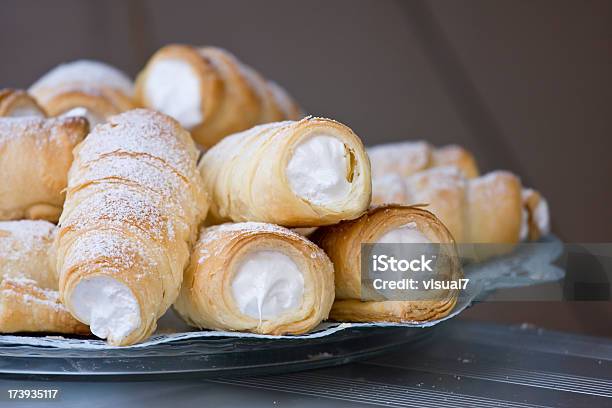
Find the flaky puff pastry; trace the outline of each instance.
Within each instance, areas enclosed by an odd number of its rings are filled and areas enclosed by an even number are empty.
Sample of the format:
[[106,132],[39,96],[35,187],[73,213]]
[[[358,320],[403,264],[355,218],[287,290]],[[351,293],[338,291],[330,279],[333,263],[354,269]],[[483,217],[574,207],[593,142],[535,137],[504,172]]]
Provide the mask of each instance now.
[[41,288],[35,281],[24,278],[4,277],[0,283],[0,333],[32,332],[86,335],[90,334],[88,327],[74,318],[59,300],[59,292]]
[[136,83],[136,98],[139,104],[165,113],[174,117],[186,128],[190,130],[193,137],[200,144],[206,147],[210,147],[226,136],[249,128],[258,124],[299,118],[303,115],[301,110],[282,87],[265,79],[253,69],[242,63],[228,51],[215,47],[194,47],[186,45],[169,45],[157,51],[151,58],[144,69],[138,76]]
[[[59,285],[63,302],[78,319],[90,325],[93,333],[114,345],[129,345],[147,338],[155,329],[157,320],[176,299],[199,224],[206,214],[208,202],[196,165],[199,153],[188,132],[169,116],[139,108],[110,118],[107,123],[97,126],[75,151],[75,160],[69,172],[68,191],[57,239],[57,269],[60,275]],[[129,318],[121,314],[129,309]]]
[[[369,208],[371,197],[370,163],[360,139],[350,128],[333,120],[320,118],[306,118],[296,122],[289,121],[266,124],[227,137],[208,151],[200,161],[199,168],[212,200],[209,223],[217,223],[229,220],[237,222],[246,221],[266,222],[291,227],[308,227],[333,224],[343,220],[357,218]],[[334,147],[320,145],[309,147],[308,143],[315,140],[319,136],[323,136],[324,141],[334,143]],[[344,191],[332,198],[321,199],[333,188]],[[330,167],[328,172],[324,170],[325,166]]]
[[453,289],[438,291],[431,299],[407,300],[362,300],[361,281],[361,245],[367,243],[375,243],[386,234],[399,228],[409,226],[432,243],[443,244],[439,247],[448,262],[437,272],[439,279],[451,280],[459,279],[462,275],[460,263],[453,237],[441,221],[431,213],[422,208],[396,205],[387,205],[371,208],[368,213],[355,220],[343,222],[337,225],[319,228],[312,237],[314,242],[324,249],[334,265],[336,297],[330,316],[332,320],[359,322],[399,322],[426,321],[442,318],[450,312],[456,303],[458,291]]
[[36,102],[36,100],[25,91],[12,89],[0,89],[0,117],[18,117],[31,116],[45,118],[46,114],[42,107]]
[[56,233],[56,226],[50,222],[39,220],[35,221],[29,220],[7,221],[0,222],[0,276],[9,277],[24,277],[34,280],[40,288],[58,290],[58,277],[55,271],[55,267],[51,249]]
[[64,191],[67,181],[67,174],[73,159],[72,149],[88,134],[89,125],[84,118],[7,118],[1,117],[0,125],[0,220],[25,219],[41,219],[57,222],[61,212],[65,196]]
[[27,332],[40,332],[70,334],[89,334],[88,328],[72,317],[59,300],[58,279],[53,263],[52,243],[56,232],[56,226],[46,221],[36,221],[25,220],[0,222],[0,333]]
[[[201,328],[242,331],[275,335],[304,333],[315,327],[327,317],[334,299],[333,266],[323,251],[305,238],[287,229],[270,224],[248,222],[216,226],[203,229],[186,272],[181,293],[174,306],[177,311],[189,324]],[[262,310],[267,302],[286,302],[288,281],[288,271],[272,264],[257,264],[263,269],[255,271],[253,286],[269,284],[256,294],[243,292],[244,284],[235,291],[233,285],[237,275],[250,256],[262,252],[280,253],[288,257],[299,270],[303,279],[302,293],[295,307],[284,309],[274,316],[262,316]],[[258,317],[242,309],[236,296],[250,296],[249,300],[256,300],[259,306]],[[266,272],[281,274],[275,282]]]
[[92,127],[103,122],[110,116],[135,108],[133,97],[134,90],[132,81],[128,76],[116,68],[102,62],[89,60],[79,60],[57,66],[44,75],[30,87],[29,91],[50,116],[58,116],[63,115],[87,117]]
[[457,243],[482,243],[513,244],[519,242],[522,218],[521,182],[518,177],[508,171],[495,171],[474,179],[467,179],[454,167],[440,167],[421,171],[408,177],[390,176],[377,179],[373,186],[373,204],[394,203],[407,205],[426,204],[428,209],[440,219],[451,232]]
[[406,141],[408,142],[391,143],[374,146],[367,149],[372,164],[372,175],[374,179],[390,175],[406,177],[423,170],[435,167],[453,167],[457,169],[467,178],[473,178],[479,175],[477,164],[472,154],[462,147],[455,145],[449,145],[437,148],[424,141]]

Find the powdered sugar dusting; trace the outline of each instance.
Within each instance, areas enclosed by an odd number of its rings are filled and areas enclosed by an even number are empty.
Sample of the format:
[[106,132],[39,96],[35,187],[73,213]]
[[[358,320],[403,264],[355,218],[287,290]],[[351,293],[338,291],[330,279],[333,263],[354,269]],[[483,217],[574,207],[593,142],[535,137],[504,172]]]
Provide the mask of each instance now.
[[35,303],[49,307],[57,311],[66,311],[65,307],[60,302],[59,292],[54,290],[44,289],[38,286],[34,280],[23,277],[15,277],[3,276],[0,288],[0,297],[12,296],[21,299],[24,303],[29,304]]
[[422,180],[427,180],[432,185],[439,188],[455,187],[458,183],[462,185],[466,181],[462,173],[456,167],[448,166],[444,166],[442,167],[436,167],[421,171],[412,175],[409,179],[417,183]]
[[498,197],[507,195],[510,191],[510,184],[500,181],[504,179],[516,178],[516,176],[506,171],[499,170],[497,171],[493,171],[475,179],[470,180],[470,187],[474,188],[478,188],[486,184],[486,192],[493,200]]
[[413,142],[408,142],[392,143],[375,146],[368,148],[367,152],[371,161],[372,175],[376,177],[391,173],[396,173],[402,176],[408,176],[429,166],[431,157],[432,147],[427,143],[423,141],[417,141]]
[[372,182],[373,204],[394,203],[404,203],[407,199],[407,192],[406,183],[403,177],[397,174],[389,173],[381,176],[372,178]]
[[[181,128],[176,121],[162,114],[148,110],[138,109],[111,117],[107,123],[96,127],[80,146],[75,149],[75,157],[68,179],[67,197],[60,221],[61,225],[58,242],[58,265],[64,282],[73,282],[62,296],[70,298],[69,305],[72,312],[87,310],[93,332],[113,343],[123,341],[126,332],[124,308],[115,297],[123,298],[122,291],[118,291],[105,284],[106,278],[120,282],[135,296],[130,302],[134,303],[141,293],[154,310],[147,311],[129,329],[130,333],[137,327],[153,327],[154,320],[171,304],[181,282],[183,268],[188,260],[188,243],[195,234],[196,226],[205,215],[204,196],[196,166],[198,152],[188,133]],[[153,293],[140,282],[146,280],[156,279],[161,281],[161,291]],[[100,295],[88,296],[89,290]],[[100,301],[89,302],[92,297]],[[84,286],[84,279],[91,283]]]
[[140,241],[131,240],[119,231],[110,229],[90,232],[80,236],[75,246],[77,250],[69,251],[64,260],[65,267],[78,267],[83,271],[102,270],[106,273],[117,274],[128,270],[137,281],[151,271],[146,266],[154,266],[154,260],[146,256],[145,248]]
[[93,182],[100,182],[106,180],[115,180],[123,182],[127,182],[144,187],[168,202],[169,209],[173,208],[174,213],[182,214],[181,202],[192,202],[191,192],[185,180],[181,175],[164,165],[162,161],[153,157],[142,156],[136,161],[132,155],[115,153],[103,156],[93,163],[84,163],[78,173],[74,173],[70,183],[74,186],[78,186]]
[[56,231],[55,225],[46,221],[36,221],[25,220],[21,221],[8,221],[0,222],[0,265],[2,265],[7,261],[21,261],[35,253],[46,253],[52,241]]
[[84,229],[94,227],[102,222],[108,226],[113,225],[119,228],[131,228],[135,234],[146,234],[149,238],[161,241],[171,240],[175,238],[172,224],[162,210],[164,206],[161,200],[156,200],[154,195],[149,194],[141,190],[127,188],[112,188],[118,185],[106,185],[105,189],[87,197],[62,221],[62,225],[66,227],[74,225]]
[[29,90],[36,97],[48,100],[60,93],[76,90],[95,95],[99,94],[101,89],[105,87],[118,90],[129,96],[134,95],[134,86],[130,78],[118,69],[101,62],[89,60],[79,60],[73,62],[62,64],[54,68],[41,77],[38,81],[31,86]]
[[[41,118],[29,116],[30,117],[0,117],[0,146],[14,139],[23,137],[27,135],[36,139],[41,145],[47,141],[59,141],[60,135],[66,135],[73,146],[85,135],[86,123],[85,119],[77,117],[55,118]],[[81,126],[82,131],[66,132],[71,126]]]
[[97,126],[88,137],[88,142],[83,144],[78,154],[77,158],[80,162],[85,163],[98,159],[101,155],[119,152],[142,156],[146,155],[160,159],[168,165],[172,166],[178,173],[188,176],[194,173],[193,164],[197,158],[197,152],[193,149],[185,149],[185,143],[176,134],[177,130],[175,122],[164,115],[153,111],[137,109],[110,118],[106,124]]
[[207,244],[223,239],[223,234],[236,232],[247,235],[256,235],[266,233],[270,233],[280,235],[292,239],[297,239],[307,244],[313,251],[310,256],[314,258],[321,255],[322,251],[315,245],[306,238],[291,230],[274,224],[255,222],[242,222],[240,223],[228,223],[210,227],[203,227],[200,232],[200,236],[199,240],[200,250],[198,262],[203,263],[209,256],[219,256],[219,253],[211,253],[206,247]]
[[274,224],[258,222],[244,222],[240,223],[228,223],[207,229],[208,231],[215,230],[221,232],[240,231],[246,233],[264,233],[262,232],[279,234],[295,238],[304,239],[303,237],[289,229]]

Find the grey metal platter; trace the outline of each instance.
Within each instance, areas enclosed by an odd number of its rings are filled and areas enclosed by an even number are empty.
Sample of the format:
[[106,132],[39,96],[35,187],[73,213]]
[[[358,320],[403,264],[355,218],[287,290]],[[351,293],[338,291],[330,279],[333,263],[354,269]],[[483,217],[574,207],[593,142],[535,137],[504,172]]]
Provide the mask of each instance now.
[[369,327],[344,330],[324,337],[299,340],[244,338],[198,338],[155,345],[146,348],[80,349],[75,350],[25,345],[0,345],[0,376],[56,376],[71,377],[86,376],[90,379],[94,376],[103,377],[146,377],[150,379],[196,375],[200,377],[214,377],[238,375],[254,375],[289,372],[337,365],[375,356],[399,346],[419,343],[428,338],[434,328],[414,328],[392,327],[373,328]]

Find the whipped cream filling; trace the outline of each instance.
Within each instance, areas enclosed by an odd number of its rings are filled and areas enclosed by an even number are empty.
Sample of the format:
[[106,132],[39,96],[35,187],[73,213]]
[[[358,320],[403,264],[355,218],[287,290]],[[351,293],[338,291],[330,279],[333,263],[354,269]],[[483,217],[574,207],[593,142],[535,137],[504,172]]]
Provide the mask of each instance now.
[[541,198],[538,204],[535,209],[533,216],[536,224],[541,234],[542,235],[546,235],[550,233],[550,218],[549,209],[547,201],[543,198]]
[[396,243],[404,244],[409,243],[431,243],[431,240],[426,237],[423,233],[418,230],[416,223],[412,222],[390,230],[381,236],[376,242],[381,244]]
[[529,214],[526,208],[523,207],[521,211],[521,219],[520,232],[519,239],[520,241],[524,241],[528,240],[529,234]]
[[44,117],[44,115],[39,109],[29,106],[21,106],[16,108],[15,108],[10,111],[10,116],[13,117]]
[[190,129],[200,124],[203,120],[201,109],[201,85],[198,77],[190,65],[179,59],[162,59],[154,63],[149,69],[144,91],[147,99],[152,108],[175,118],[183,127]]
[[296,148],[286,168],[286,175],[292,191],[297,195],[317,205],[326,205],[342,202],[350,192],[351,182],[349,153],[342,142],[334,137],[326,135],[319,135],[309,138],[299,144]]
[[247,255],[234,276],[231,285],[233,297],[241,313],[261,321],[276,318],[285,313],[298,309],[301,305],[304,292],[304,278],[296,263],[290,257],[279,251],[269,250],[260,250]]
[[105,118],[95,113],[84,107],[76,107],[67,111],[60,115],[60,117],[85,117],[88,121],[91,129],[97,125],[105,122]]
[[140,326],[141,322],[140,310],[138,301],[127,286],[121,282],[113,278],[105,276],[98,276],[80,281],[73,291],[69,300],[70,307],[76,318],[89,326],[92,333],[100,338],[119,342]]

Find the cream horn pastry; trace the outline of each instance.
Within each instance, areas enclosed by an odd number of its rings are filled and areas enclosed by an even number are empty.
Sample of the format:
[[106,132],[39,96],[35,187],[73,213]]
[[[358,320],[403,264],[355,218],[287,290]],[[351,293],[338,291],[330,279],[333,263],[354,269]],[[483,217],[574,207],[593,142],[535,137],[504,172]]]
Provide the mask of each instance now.
[[548,202],[538,191],[528,188],[522,189],[523,211],[523,224],[521,230],[521,241],[536,241],[541,237],[550,233],[550,218]]
[[0,117],[0,190],[0,220],[25,219],[42,219],[56,222],[61,212],[65,196],[64,192],[67,182],[67,174],[73,159],[72,149],[85,137],[89,129],[87,121],[82,118],[52,118],[48,119],[31,117],[14,118]]
[[0,89],[0,117],[39,117],[43,118],[46,117],[46,113],[33,97],[29,95],[26,91],[11,89]]
[[199,153],[189,134],[174,119],[160,113],[139,108],[110,118],[107,123],[97,126],[75,150],[75,160],[69,172],[67,196],[57,238],[57,269],[60,276],[59,286],[63,303],[78,320],[89,325],[92,333],[113,345],[129,345],[146,339],[155,329],[157,320],[176,299],[189,258],[191,245],[196,239],[197,229],[207,210],[207,199],[196,165]]
[[458,243],[486,243],[513,244],[520,241],[523,201],[521,195],[522,189],[520,179],[512,173],[504,171],[495,171],[473,179],[468,179],[454,167],[439,167],[422,171],[407,177],[391,175],[377,179],[373,184],[373,204],[394,203],[408,205],[423,204],[444,223]]
[[170,45],[160,49],[154,54],[138,77],[136,83],[136,98],[139,104],[168,114],[180,122],[182,126],[189,130],[196,141],[206,147],[210,147],[229,134],[245,130],[257,124],[293,119],[299,119],[302,115],[301,110],[286,92],[277,84],[266,80],[258,72],[244,64],[227,51],[216,47],[195,47],[184,45]]
[[86,116],[92,128],[96,125],[105,121],[108,117],[134,108],[134,87],[131,79],[125,74],[116,68],[101,62],[89,60],[80,60],[63,64],[54,68],[45,74],[29,88],[29,91],[50,116]]
[[290,227],[310,227],[330,224],[360,216],[369,207],[371,191],[370,165],[361,141],[348,127],[332,120],[319,118],[306,118],[296,122],[288,121],[259,125],[247,131],[229,136],[209,150],[203,157],[199,165],[206,187],[211,195],[212,201],[209,222],[216,223],[229,220],[237,222],[246,221],[255,221],[272,223]]
[[59,300],[58,279],[53,262],[52,244],[56,231],[55,225],[45,221],[8,221],[0,222],[0,333],[29,332],[41,332],[71,334],[89,334],[88,328],[72,317]]
[[203,229],[194,250],[190,264],[186,271],[180,295],[174,306],[184,320],[195,327],[222,330],[243,331],[276,335],[305,333],[317,326],[322,320],[326,319],[334,299],[333,266],[323,251],[305,238],[285,228],[269,224],[249,222],[215,226]]
[[477,177],[479,173],[476,162],[472,154],[462,147],[455,145],[449,145],[437,148],[424,141],[406,141],[408,142],[391,143],[374,146],[367,149],[371,162],[373,179],[393,174],[404,178],[420,171],[434,167],[453,167],[457,169],[467,178]]
[[[339,321],[366,322],[405,322],[434,320],[446,316],[455,305],[458,293],[455,289],[443,290],[428,299],[415,296],[415,300],[363,300],[361,280],[361,243],[442,244],[437,249],[445,255],[446,262],[436,270],[436,278],[445,280],[458,279],[462,276],[460,264],[453,238],[445,225],[431,213],[421,208],[395,205],[370,208],[368,213],[355,220],[343,222],[337,225],[319,228],[312,238],[328,255],[334,265],[336,298],[330,314],[331,319]],[[405,296],[413,296],[408,291]]]

